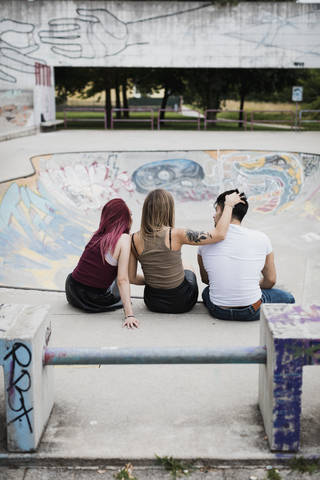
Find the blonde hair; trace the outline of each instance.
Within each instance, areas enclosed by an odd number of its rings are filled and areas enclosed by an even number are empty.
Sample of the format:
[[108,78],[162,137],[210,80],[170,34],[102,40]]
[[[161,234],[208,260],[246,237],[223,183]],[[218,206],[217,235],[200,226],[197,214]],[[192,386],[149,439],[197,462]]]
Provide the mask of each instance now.
[[143,206],[139,236],[142,249],[143,249],[145,240],[149,237],[155,238],[157,234],[165,227],[174,227],[175,219],[175,215],[174,200],[171,194],[167,191],[163,189],[155,189],[150,192],[145,199]]

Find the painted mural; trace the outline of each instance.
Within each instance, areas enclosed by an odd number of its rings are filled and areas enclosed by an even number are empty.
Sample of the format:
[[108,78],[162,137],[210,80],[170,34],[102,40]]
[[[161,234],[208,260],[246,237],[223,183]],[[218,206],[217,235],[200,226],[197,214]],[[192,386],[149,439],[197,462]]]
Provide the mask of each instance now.
[[19,89],[10,89],[0,93],[0,129],[2,133],[9,131],[17,127],[22,127],[31,126],[33,123],[33,91],[27,91]]
[[278,215],[293,207],[302,195],[303,201],[302,215],[309,215],[320,220],[320,188],[309,188],[306,197],[301,192],[308,178],[313,179],[319,170],[320,156],[277,152],[231,151],[196,151],[190,152],[95,152],[45,155],[33,158],[34,174],[27,178],[16,179],[0,185],[0,285],[63,290],[65,278],[75,266],[90,236],[98,227],[101,209],[108,200],[118,197],[123,198],[133,211],[134,228],[138,230],[143,201],[148,192],[155,188],[164,188],[171,192],[177,204],[186,206],[192,221],[192,210],[198,219],[201,215],[201,209],[195,209],[191,204],[202,202],[213,204],[219,193],[227,189],[238,188],[247,194],[252,210],[259,214],[268,215],[273,214]]
[[102,2],[90,2],[91,8],[84,8],[80,2],[64,2],[56,1],[45,9],[38,3],[21,2],[20,9],[17,1],[13,9],[10,3],[2,1],[0,5],[3,17],[0,21],[0,80],[5,84],[14,84],[21,75],[34,75],[34,64],[38,63],[59,66],[65,65],[86,66],[186,67],[244,67],[295,67],[316,68],[320,66],[319,34],[320,30],[319,10],[317,5],[290,4],[289,8],[285,2],[279,7],[269,3],[258,9],[242,3],[233,7],[217,7],[208,2],[193,7],[183,2],[173,2],[166,4],[159,2],[128,2],[124,5],[110,2],[110,8],[101,8]]

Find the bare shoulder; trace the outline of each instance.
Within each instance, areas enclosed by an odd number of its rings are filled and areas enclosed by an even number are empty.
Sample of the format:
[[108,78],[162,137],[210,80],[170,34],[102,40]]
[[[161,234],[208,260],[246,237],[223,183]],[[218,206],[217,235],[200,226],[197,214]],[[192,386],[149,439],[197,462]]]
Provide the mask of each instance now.
[[118,243],[121,242],[120,244],[124,246],[124,245],[128,245],[128,244],[130,245],[131,240],[131,236],[129,234],[123,233],[120,238],[118,242]]
[[115,252],[116,255],[121,250],[125,248],[130,248],[130,235],[123,233],[125,234],[122,234],[118,241],[116,245]]
[[171,231],[171,235],[177,237],[177,238],[181,238],[185,237],[187,229],[182,227],[180,228],[172,228]]
[[132,233],[131,238],[131,247],[132,251],[134,254],[136,256],[141,254],[141,248],[139,231],[137,232]]

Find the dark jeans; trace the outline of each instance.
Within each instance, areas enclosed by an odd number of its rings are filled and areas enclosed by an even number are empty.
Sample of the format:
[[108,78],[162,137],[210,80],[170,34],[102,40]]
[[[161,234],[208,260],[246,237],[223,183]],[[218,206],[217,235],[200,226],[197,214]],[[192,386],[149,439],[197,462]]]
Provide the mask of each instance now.
[[[203,290],[202,295],[203,301],[211,316],[222,320],[241,321],[250,321],[259,320],[260,316],[260,307],[256,312],[252,306],[244,308],[239,308],[225,309],[213,304],[210,299],[209,292],[209,285]],[[262,303],[295,303],[295,299],[291,294],[279,289],[273,288],[271,289],[261,290],[262,294],[261,299]]]

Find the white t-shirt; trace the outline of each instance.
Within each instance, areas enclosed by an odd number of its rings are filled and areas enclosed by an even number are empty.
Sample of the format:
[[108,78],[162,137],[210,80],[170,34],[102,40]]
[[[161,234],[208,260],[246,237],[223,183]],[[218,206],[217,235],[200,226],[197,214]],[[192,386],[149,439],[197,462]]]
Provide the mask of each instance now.
[[265,264],[266,256],[272,252],[272,247],[269,238],[262,232],[231,224],[229,227],[226,239],[218,243],[198,247],[198,254],[202,256],[203,265],[208,274],[209,282],[210,299],[214,305],[230,307],[251,305],[261,298],[261,290],[259,286],[260,273]]

